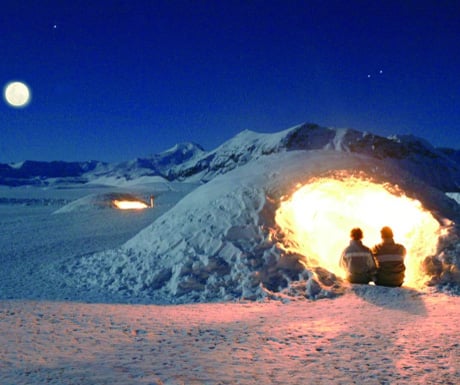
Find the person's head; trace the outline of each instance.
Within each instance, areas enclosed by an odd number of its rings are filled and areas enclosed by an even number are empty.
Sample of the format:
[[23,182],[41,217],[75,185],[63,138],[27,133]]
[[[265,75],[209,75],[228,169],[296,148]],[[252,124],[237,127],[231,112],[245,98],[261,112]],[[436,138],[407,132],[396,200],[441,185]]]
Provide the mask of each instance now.
[[361,229],[359,228],[353,228],[350,233],[350,237],[354,240],[361,240],[363,237],[363,233]]
[[381,235],[382,239],[389,239],[393,238],[393,232],[391,228],[387,226],[386,226],[381,229]]

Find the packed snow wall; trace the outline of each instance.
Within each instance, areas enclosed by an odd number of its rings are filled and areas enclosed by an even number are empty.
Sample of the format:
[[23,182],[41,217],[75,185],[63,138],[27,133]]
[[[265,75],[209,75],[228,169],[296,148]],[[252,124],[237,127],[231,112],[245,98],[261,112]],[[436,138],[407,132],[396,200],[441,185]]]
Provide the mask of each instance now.
[[[360,173],[378,183],[385,183],[398,189],[411,199],[418,200],[439,224],[439,241],[432,255],[426,255],[430,279],[433,283],[456,285],[455,274],[458,264],[457,222],[460,217],[458,205],[443,194],[384,162],[361,155],[331,151],[293,151],[265,157],[217,177],[193,191],[160,218],[118,249],[83,257],[65,267],[74,285],[95,288],[128,299],[132,302],[173,303],[232,300],[244,298],[256,300],[279,292],[311,298],[334,295],[341,292],[346,285],[336,272],[324,265],[308,263],[308,256],[300,250],[291,249],[292,241],[286,238],[286,232],[276,220],[276,214],[284,201],[313,178],[340,170],[351,175]],[[343,232],[331,236],[346,237],[354,224],[344,225]],[[446,271],[452,272],[447,279]],[[339,254],[332,257],[338,260]]]

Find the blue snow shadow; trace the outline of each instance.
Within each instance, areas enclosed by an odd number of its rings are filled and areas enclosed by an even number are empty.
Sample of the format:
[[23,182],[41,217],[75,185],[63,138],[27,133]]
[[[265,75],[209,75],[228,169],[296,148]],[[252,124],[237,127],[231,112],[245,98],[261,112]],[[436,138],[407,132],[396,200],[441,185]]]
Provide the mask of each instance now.
[[422,298],[427,294],[411,288],[401,287],[389,287],[369,285],[351,284],[350,291],[362,299],[379,307],[398,310],[416,315],[426,315],[427,313],[426,307]]

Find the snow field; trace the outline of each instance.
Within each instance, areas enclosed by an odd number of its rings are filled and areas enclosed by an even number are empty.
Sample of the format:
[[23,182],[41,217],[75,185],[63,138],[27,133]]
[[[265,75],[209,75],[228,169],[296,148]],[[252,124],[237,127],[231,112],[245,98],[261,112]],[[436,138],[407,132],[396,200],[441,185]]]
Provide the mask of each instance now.
[[2,385],[64,384],[68,385],[111,384],[181,385],[186,384],[352,384],[456,384],[460,375],[460,332],[457,323],[460,312],[460,298],[440,294],[424,295],[408,289],[396,289],[367,286],[352,286],[345,295],[335,299],[316,301],[301,300],[284,303],[276,301],[182,305],[178,306],[86,304],[76,302],[42,301],[0,301],[0,376]]
[[[107,208],[108,204],[100,206],[101,201],[92,198],[104,196],[114,190],[109,187],[90,187],[50,189],[34,188],[0,188],[0,195],[10,199],[15,196],[19,203],[0,204],[0,260],[2,264],[0,271],[0,299],[6,299],[74,300],[83,301],[112,302],[116,300],[126,302],[126,298],[109,297],[101,290],[84,288],[80,290],[72,284],[72,278],[64,273],[64,267],[78,260],[83,256],[118,247],[128,240],[164,213],[193,188],[187,185],[171,186],[171,190],[165,195],[162,188],[157,194],[156,185],[138,186],[134,193],[143,196],[155,192],[157,196],[155,209],[126,212]],[[30,196],[40,198],[31,203]],[[68,205],[62,207],[62,201],[70,201]],[[43,202],[50,203],[44,207]]]

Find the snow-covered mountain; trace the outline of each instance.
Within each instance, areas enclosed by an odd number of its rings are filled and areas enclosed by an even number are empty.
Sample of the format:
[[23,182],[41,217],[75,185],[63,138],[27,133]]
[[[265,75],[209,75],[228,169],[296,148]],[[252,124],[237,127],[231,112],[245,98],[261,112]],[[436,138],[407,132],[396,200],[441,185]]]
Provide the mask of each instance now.
[[64,179],[70,182],[79,183],[85,183],[87,180],[84,175],[96,169],[96,168],[104,165],[103,163],[95,161],[81,162],[74,162],[54,161],[50,162],[32,161],[27,160],[23,162],[11,164],[0,164],[0,184],[9,186],[30,185],[36,185],[47,184],[52,180],[56,180]]
[[387,138],[372,134],[351,129],[338,129],[322,127],[314,124],[304,124],[273,134],[263,134],[245,130],[213,150],[206,153],[199,145],[188,143],[179,144],[166,151],[148,158],[142,158],[114,164],[95,161],[85,162],[39,162],[27,161],[20,164],[0,164],[0,184],[8,185],[72,183],[88,183],[117,184],[127,181],[157,176],[170,180],[191,180],[205,182],[212,180],[216,175],[224,174],[249,162],[271,154],[292,151],[328,150],[361,154],[377,159],[384,159],[407,171],[430,185],[442,190],[452,192],[460,191],[460,151],[452,149],[437,149],[422,139],[412,136],[395,136]]
[[112,164],[100,161],[74,162],[55,161],[51,162],[28,161],[12,164],[0,164],[0,184],[12,186],[25,185],[54,185],[62,183],[89,183],[116,184],[141,178],[152,177],[158,177],[167,178],[171,169],[188,162],[192,162],[202,156],[205,152],[200,146],[192,143],[180,143],[170,149],[147,158],[139,158],[129,161]]
[[455,150],[437,149],[422,139],[412,136],[395,136],[388,138],[352,129],[336,129],[323,127],[313,124],[304,124],[273,134],[261,134],[250,131],[244,131],[193,163],[185,163],[172,170],[169,175],[171,179],[195,177],[203,181],[209,181],[219,174],[223,174],[237,167],[264,156],[279,152],[303,150],[331,150],[335,151],[362,154],[378,159],[384,159],[393,163],[431,185],[445,191],[460,191],[460,164],[458,154]]

